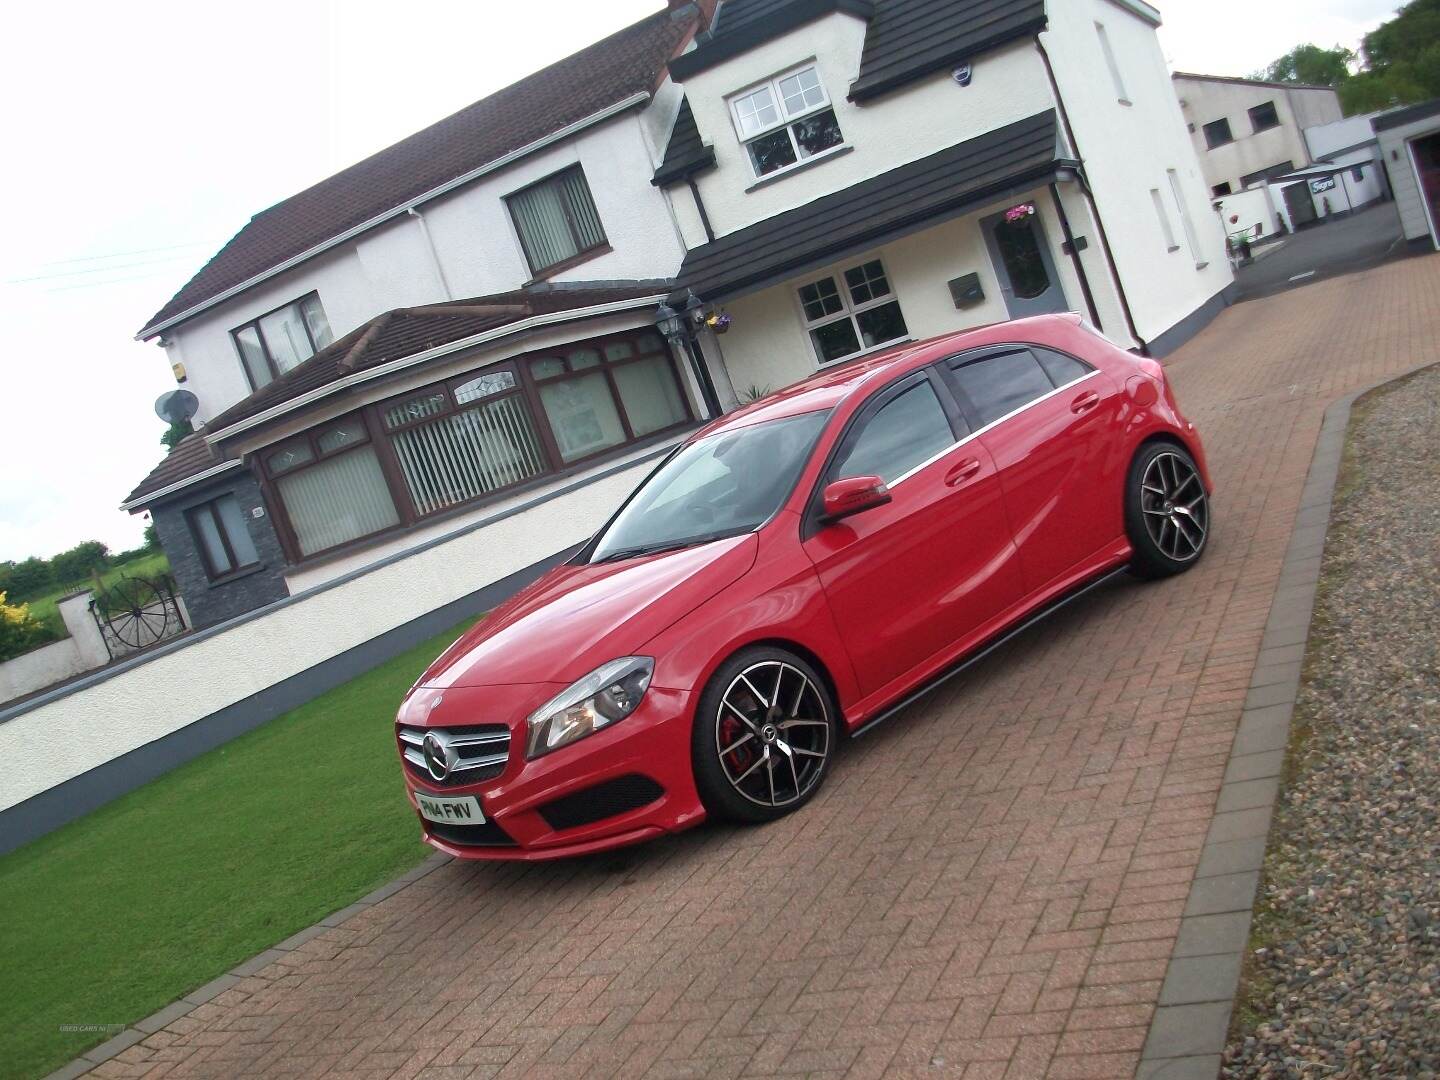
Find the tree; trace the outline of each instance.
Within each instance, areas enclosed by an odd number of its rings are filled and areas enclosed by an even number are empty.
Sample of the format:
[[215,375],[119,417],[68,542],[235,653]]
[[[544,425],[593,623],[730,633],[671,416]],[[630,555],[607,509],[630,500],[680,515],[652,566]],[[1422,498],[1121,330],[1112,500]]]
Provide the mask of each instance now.
[[1339,87],[1352,77],[1351,68],[1357,58],[1355,52],[1338,45],[1330,49],[1325,49],[1313,44],[1301,44],[1255,74],[1255,78],[1265,81]]
[[160,542],[156,525],[152,522],[145,527],[143,534],[143,549],[147,551],[155,551],[160,549]]
[[1311,44],[1299,45],[1255,75],[1268,81],[1293,82],[1336,87],[1346,115],[1375,111],[1440,97],[1440,0],[1412,0],[1397,11],[1396,16],[1365,36],[1358,54],[1339,46],[1327,50]]
[[48,561],[33,556],[13,565],[10,574],[10,582],[14,595],[21,597],[32,596],[42,591],[54,583],[53,569]]
[[54,580],[63,585],[80,583],[94,570],[102,570],[107,566],[109,553],[107,545],[97,540],[81,542],[73,548],[54,557],[51,561]]
[[171,450],[185,437],[193,433],[194,429],[189,420],[172,423],[162,435],[160,440],[164,446]]

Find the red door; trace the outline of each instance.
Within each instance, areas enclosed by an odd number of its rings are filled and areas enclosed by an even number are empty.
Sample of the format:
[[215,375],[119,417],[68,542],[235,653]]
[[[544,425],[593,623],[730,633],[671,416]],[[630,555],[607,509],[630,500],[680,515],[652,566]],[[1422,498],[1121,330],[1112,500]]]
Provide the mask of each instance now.
[[850,653],[862,693],[868,695],[904,675],[1017,600],[1023,589],[994,462],[979,440],[959,441],[969,434],[951,396],[937,376],[921,372],[878,394],[851,426],[826,474],[826,482],[853,476],[879,475],[891,488],[892,502],[831,525],[811,528],[803,544],[819,574],[838,627]]
[[1066,355],[1036,346],[951,361],[950,371],[959,401],[974,422],[986,427],[980,438],[994,459],[1028,592],[1039,590],[1123,535],[1122,478],[1115,475],[1114,453],[1120,436],[1117,415],[1123,402],[1118,389],[1104,374]]

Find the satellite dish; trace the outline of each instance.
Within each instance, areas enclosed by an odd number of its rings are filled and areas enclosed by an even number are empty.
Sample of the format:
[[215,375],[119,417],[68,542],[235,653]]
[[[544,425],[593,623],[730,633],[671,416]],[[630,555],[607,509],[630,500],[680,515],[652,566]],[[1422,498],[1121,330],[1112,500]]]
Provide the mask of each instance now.
[[155,410],[159,418],[173,424],[179,424],[187,421],[194,416],[198,409],[198,398],[194,393],[184,389],[176,389],[162,394],[155,403]]

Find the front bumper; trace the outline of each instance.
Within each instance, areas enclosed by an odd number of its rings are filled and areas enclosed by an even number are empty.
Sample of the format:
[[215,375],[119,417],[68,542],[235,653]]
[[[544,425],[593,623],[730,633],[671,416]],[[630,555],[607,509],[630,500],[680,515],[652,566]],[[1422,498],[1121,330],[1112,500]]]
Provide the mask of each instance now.
[[[581,855],[630,845],[693,826],[705,818],[695,787],[690,757],[692,694],[651,686],[636,712],[602,731],[532,761],[525,758],[525,726],[522,718],[512,730],[508,761],[499,776],[469,786],[441,785],[402,759],[407,795],[428,844],[459,858],[487,860],[541,860]],[[476,796],[487,820],[482,826],[436,825],[419,816],[414,791],[439,797]],[[443,725],[476,724],[494,717],[486,688],[452,688],[444,693]]]

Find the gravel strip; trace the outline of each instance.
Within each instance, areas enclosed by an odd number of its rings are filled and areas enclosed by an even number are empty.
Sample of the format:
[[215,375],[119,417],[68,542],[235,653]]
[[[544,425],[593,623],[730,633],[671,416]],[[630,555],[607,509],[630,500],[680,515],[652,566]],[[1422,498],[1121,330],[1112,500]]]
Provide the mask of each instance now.
[[1431,368],[1357,402],[1332,517],[1276,825],[1272,830],[1251,945],[1221,1075],[1226,1078],[1402,1077],[1426,1080],[1440,1079],[1440,368]]

